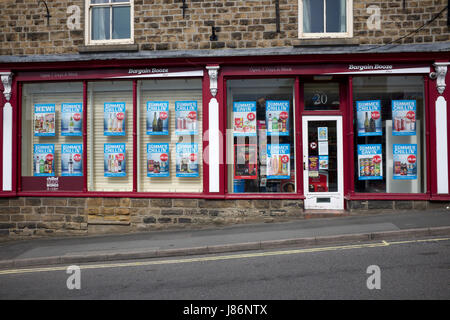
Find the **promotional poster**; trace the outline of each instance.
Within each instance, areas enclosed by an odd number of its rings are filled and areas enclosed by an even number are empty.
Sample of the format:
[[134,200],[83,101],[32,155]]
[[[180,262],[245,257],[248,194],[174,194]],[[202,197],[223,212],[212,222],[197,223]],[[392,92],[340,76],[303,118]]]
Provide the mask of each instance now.
[[317,156],[309,156],[308,159],[308,176],[311,177],[318,177],[319,175],[319,157]]
[[34,144],[33,153],[33,176],[55,176],[54,167],[54,163],[55,151],[54,144]]
[[83,156],[82,144],[61,144],[61,176],[83,176],[82,163],[82,154]]
[[279,101],[267,100],[266,103],[266,112],[267,134],[269,136],[289,136],[289,115],[290,101]]
[[55,125],[56,121],[55,108],[55,104],[34,104],[34,136],[55,136]]
[[400,180],[413,180],[417,179],[417,144],[393,144],[393,171],[393,179]]
[[176,143],[176,177],[199,177],[198,154],[198,143]]
[[198,110],[197,101],[175,101],[175,126],[177,135],[196,135],[198,132],[198,125],[197,121],[198,115]]
[[374,100],[372,101],[356,101],[357,115],[357,124],[358,136],[381,136],[382,134],[381,104],[380,100]]
[[82,103],[61,103],[61,136],[82,136]]
[[236,144],[234,147],[234,179],[257,179],[257,144]]
[[416,100],[392,100],[392,134],[395,136],[407,136],[416,135]]
[[367,144],[365,145],[358,145],[358,180],[383,180],[382,151],[382,144]]
[[290,144],[267,144],[267,179],[290,179]]
[[233,130],[234,136],[256,136],[256,101],[249,101],[245,102],[233,102]]
[[328,140],[328,127],[318,127],[318,140],[320,141],[324,141]]
[[124,102],[104,102],[104,136],[125,136],[125,126],[126,106]]
[[104,143],[104,177],[126,177],[126,147],[125,143]]
[[169,166],[169,143],[147,143],[147,177],[170,177]]
[[319,170],[328,170],[329,158],[329,156],[327,155],[320,155],[319,158]]
[[169,101],[147,101],[147,125],[146,129],[147,135],[169,135]]

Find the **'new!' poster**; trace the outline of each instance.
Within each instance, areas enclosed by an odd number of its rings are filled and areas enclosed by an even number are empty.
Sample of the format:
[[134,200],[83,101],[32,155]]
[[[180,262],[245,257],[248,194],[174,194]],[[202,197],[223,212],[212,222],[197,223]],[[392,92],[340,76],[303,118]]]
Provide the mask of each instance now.
[[61,144],[61,176],[83,176],[82,167],[82,144]]
[[105,102],[104,105],[104,136],[125,136],[125,124],[126,106],[124,102]]
[[176,177],[199,177],[198,154],[198,143],[176,143]]
[[416,135],[416,100],[392,100],[392,118],[393,124],[392,134],[395,136],[412,136]]
[[244,101],[240,102],[233,102],[233,128],[234,136],[256,136],[256,101]]
[[382,144],[366,144],[364,145],[358,145],[358,180],[383,180],[382,151]]
[[147,177],[169,177],[170,173],[169,172],[169,143],[147,143]]
[[126,177],[126,147],[125,143],[104,143],[104,177]]
[[55,104],[34,104],[34,136],[55,136]]
[[413,180],[417,179],[417,144],[393,144],[393,159],[394,163],[393,168],[393,179],[400,180]]
[[169,135],[169,101],[147,101],[147,135]]
[[61,136],[82,136],[82,103],[61,103]]
[[279,101],[267,100],[266,103],[266,112],[267,134],[269,136],[289,136],[289,115],[290,101]]
[[267,144],[267,179],[290,179],[290,144]]
[[381,136],[382,134],[381,104],[379,99],[372,101],[356,101],[357,113],[357,118],[358,136]]
[[33,172],[33,176],[55,176],[54,169],[54,161],[55,151],[54,144],[34,144],[33,161],[34,165]]

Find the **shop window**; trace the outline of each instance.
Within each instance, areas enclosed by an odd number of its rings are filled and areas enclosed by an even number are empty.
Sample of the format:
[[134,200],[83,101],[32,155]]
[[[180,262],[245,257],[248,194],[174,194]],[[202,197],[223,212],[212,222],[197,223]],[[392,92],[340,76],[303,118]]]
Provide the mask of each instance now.
[[133,91],[131,81],[100,81],[100,82],[88,82],[88,163],[88,191],[132,191],[133,187],[133,176],[134,172],[133,163],[133,101],[132,97]]
[[426,193],[426,148],[424,90],[424,82],[422,77],[416,76],[379,76],[375,77],[353,77],[354,127],[355,192],[372,193]]
[[88,8],[86,19],[88,24],[86,38],[89,44],[116,43],[131,43],[133,39],[133,0],[86,0],[86,8]]
[[304,110],[335,110],[339,109],[340,105],[339,83],[335,82],[331,82],[321,83],[316,82],[312,83],[304,83]]
[[332,37],[336,38],[341,37],[352,37],[352,0],[299,0],[299,6],[300,10],[299,19],[299,38],[311,38]]
[[294,81],[290,79],[260,79],[256,80],[231,80],[227,82],[227,148],[228,188],[229,192],[238,193],[291,193],[296,191],[295,169],[295,132],[293,96]]
[[83,141],[82,137],[83,109],[83,91],[81,82],[66,83],[24,84],[22,98],[22,123],[21,158],[22,190],[82,190],[83,184]]
[[138,186],[138,191],[147,192],[203,192],[202,151],[202,83],[200,79],[183,79],[181,80],[146,80],[138,82],[139,127],[138,136],[139,163]]

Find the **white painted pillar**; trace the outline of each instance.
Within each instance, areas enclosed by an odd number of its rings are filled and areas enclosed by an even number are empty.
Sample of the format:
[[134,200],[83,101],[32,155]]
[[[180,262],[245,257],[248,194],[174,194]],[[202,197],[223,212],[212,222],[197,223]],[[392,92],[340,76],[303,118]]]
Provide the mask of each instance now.
[[208,114],[209,130],[208,128],[209,136],[208,135],[209,142],[208,146],[209,152],[209,192],[220,192],[220,141],[219,118],[219,103],[215,97],[218,89],[217,82],[219,66],[209,66],[207,67],[210,80],[210,90],[212,97],[208,104]]
[[11,94],[12,76],[12,72],[0,72],[0,75],[4,90],[3,92],[6,102],[3,108],[3,139],[2,143],[3,157],[3,163],[2,174],[3,180],[2,191],[12,191],[12,138],[13,116],[12,107],[10,103]]
[[447,102],[442,94],[444,93],[446,85],[445,83],[445,79],[447,71],[447,67],[450,63],[446,62],[442,63],[437,62],[434,64],[437,76],[437,89],[440,95],[435,102],[436,126],[436,158],[437,180],[437,194],[449,194],[449,189],[448,153],[447,120]]

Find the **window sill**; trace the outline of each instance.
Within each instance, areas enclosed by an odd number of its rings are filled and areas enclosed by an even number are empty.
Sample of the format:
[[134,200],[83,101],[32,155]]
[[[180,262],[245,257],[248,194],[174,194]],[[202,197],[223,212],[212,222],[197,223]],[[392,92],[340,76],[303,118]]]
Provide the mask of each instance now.
[[293,46],[295,47],[299,47],[322,46],[355,46],[359,45],[359,38],[319,38],[315,39],[299,39],[293,40]]
[[88,53],[109,52],[135,52],[139,51],[139,45],[137,44],[107,44],[103,45],[91,45],[79,46],[78,50],[80,54],[81,53]]

